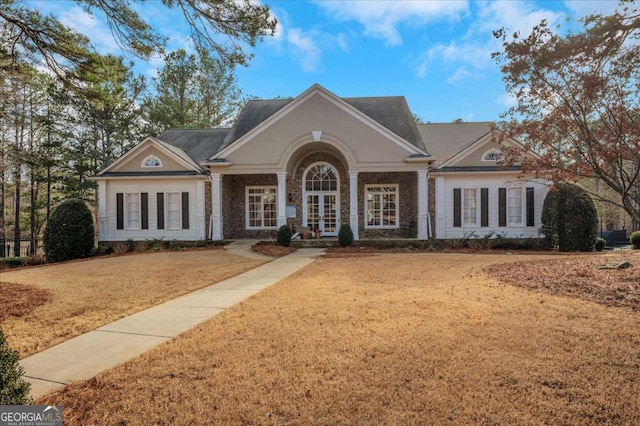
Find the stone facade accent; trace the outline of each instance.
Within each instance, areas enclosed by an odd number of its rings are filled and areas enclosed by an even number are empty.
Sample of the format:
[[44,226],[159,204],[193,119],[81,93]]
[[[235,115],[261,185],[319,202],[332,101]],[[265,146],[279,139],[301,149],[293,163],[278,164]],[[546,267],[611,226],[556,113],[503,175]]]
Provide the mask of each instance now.
[[[361,239],[381,238],[417,238],[417,213],[418,209],[417,194],[417,172],[393,172],[391,173],[360,173],[358,176],[358,203],[360,236]],[[399,228],[395,229],[365,229],[364,193],[365,185],[378,184],[384,185],[399,184]]]
[[[360,172],[358,176],[358,197],[359,231],[361,239],[388,238],[417,238],[417,173],[412,171],[383,173]],[[277,186],[277,176],[273,174],[260,174],[258,175],[224,175],[222,180],[223,204],[223,225],[225,238],[276,238],[277,230],[246,230],[246,186]],[[338,226],[349,223],[349,213],[350,187],[347,167],[338,156],[325,152],[318,152],[307,155],[297,164],[293,176],[289,175],[286,181],[287,206],[295,206],[296,216],[286,221],[294,231],[300,231],[303,227],[303,180],[305,171],[314,163],[325,162],[333,167],[339,177],[339,189],[340,219]],[[365,229],[364,187],[371,184],[397,184],[399,188],[399,214],[400,222],[398,229]],[[435,180],[431,178],[428,180],[429,192],[428,208],[432,219],[431,228],[432,236],[435,231]],[[206,183],[207,211],[207,232],[209,232],[209,217],[211,213],[211,205],[210,182]]]
[[428,178],[428,188],[429,192],[428,207],[428,211],[431,218],[431,232],[430,234],[433,239],[435,237],[436,217],[435,204],[436,200],[435,179],[433,178]]
[[277,176],[274,174],[256,174],[254,175],[224,175],[222,179],[223,229],[225,239],[240,238],[256,238],[260,239],[269,238],[275,238],[278,230],[246,230],[246,186],[277,186]]
[[211,183],[208,179],[205,183],[205,235],[207,239],[210,237],[210,218],[212,214],[211,191]]

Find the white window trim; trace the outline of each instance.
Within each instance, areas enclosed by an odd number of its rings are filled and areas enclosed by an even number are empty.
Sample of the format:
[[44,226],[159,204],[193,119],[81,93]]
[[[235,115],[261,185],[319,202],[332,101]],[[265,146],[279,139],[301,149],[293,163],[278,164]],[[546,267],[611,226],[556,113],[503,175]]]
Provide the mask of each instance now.
[[[164,218],[165,230],[174,231],[179,230],[183,230],[182,227],[182,192],[178,191],[168,191],[164,193]],[[169,194],[178,194],[178,202],[179,206],[178,211],[179,216],[178,221],[178,227],[171,227],[169,217]]]
[[[250,226],[250,220],[249,197],[249,191],[257,189],[268,190],[272,190],[276,199],[276,208],[277,206],[277,186],[272,186],[268,185],[266,186],[246,186],[245,189],[245,226],[246,230],[270,230],[277,229],[277,221],[275,226]],[[264,225],[264,198],[261,199],[262,205],[262,219],[261,221]]]
[[[479,192],[480,194],[480,187],[462,187],[461,190],[461,226],[467,228],[480,228],[480,218],[481,210]],[[466,200],[464,195],[466,190],[473,190],[475,193],[476,210],[475,219],[475,223],[465,223],[465,206]]]
[[[511,186],[507,187],[507,191],[506,198],[507,196],[506,204],[507,226],[517,228],[526,227],[526,189],[522,186]],[[512,223],[510,220],[511,216],[510,212],[511,208],[509,194],[510,191],[516,189],[520,190],[521,205],[520,212],[521,210],[520,219],[520,223]]]
[[[141,164],[141,168],[160,168],[164,167],[162,162],[159,158],[154,155],[150,155],[143,159],[143,160]],[[146,164],[148,160],[153,159],[154,159],[158,161],[158,165],[151,166]]]
[[[483,153],[481,159],[482,162],[492,162],[494,163],[502,159],[502,155],[501,151],[495,148],[491,148]],[[486,159],[487,156],[494,153],[498,154],[500,158],[498,160],[490,159]]]
[[[399,184],[368,184],[364,186],[364,205],[363,209],[365,217],[364,218],[364,225],[365,229],[400,229],[400,220],[399,211],[400,199]],[[367,203],[368,199],[367,197],[370,188],[381,188],[383,187],[391,187],[395,188],[396,201],[395,202],[395,212],[396,224],[392,226],[386,225],[368,225],[368,208]],[[381,192],[373,193],[374,194],[385,194]]]
[[[125,192],[124,195],[123,217],[124,223],[124,230],[142,230],[142,213],[141,196],[141,192]],[[129,214],[128,201],[129,195],[137,195],[138,199],[138,204],[139,208],[138,215],[138,227],[129,227]]]

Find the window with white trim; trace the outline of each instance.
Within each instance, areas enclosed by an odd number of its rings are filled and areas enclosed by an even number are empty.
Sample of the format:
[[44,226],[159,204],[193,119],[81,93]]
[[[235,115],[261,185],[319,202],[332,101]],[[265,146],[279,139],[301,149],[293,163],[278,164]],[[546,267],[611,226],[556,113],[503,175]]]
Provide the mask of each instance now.
[[498,150],[494,148],[492,148],[484,153],[482,157],[482,161],[490,162],[494,162],[499,161],[502,159],[502,153]]
[[246,210],[247,214],[246,221],[246,225],[247,229],[273,229],[277,227],[277,187],[274,186],[270,187],[246,187]]
[[463,191],[463,225],[470,226],[474,226],[478,224],[478,188],[464,188]]
[[523,225],[523,206],[522,187],[512,187],[507,189],[507,209],[508,225]]
[[170,230],[175,230],[182,229],[182,194],[179,192],[165,192],[166,214],[166,228]]
[[365,210],[366,214],[365,223],[366,228],[390,229],[399,227],[399,193],[397,184],[389,185],[365,185]]
[[126,218],[125,216],[126,229],[130,229],[135,230],[141,229],[141,212],[140,193],[125,193],[125,210]]
[[150,155],[144,159],[141,166],[144,168],[158,168],[163,167],[162,163],[160,159],[153,155]]

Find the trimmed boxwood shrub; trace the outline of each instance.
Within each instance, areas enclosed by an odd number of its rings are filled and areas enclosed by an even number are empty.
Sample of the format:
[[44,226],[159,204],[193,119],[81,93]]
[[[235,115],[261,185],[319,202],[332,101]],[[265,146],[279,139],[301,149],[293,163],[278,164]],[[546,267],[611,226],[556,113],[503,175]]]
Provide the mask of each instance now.
[[55,262],[85,257],[90,255],[94,246],[94,227],[91,213],[85,203],[79,199],[69,199],[62,202],[53,212],[47,224],[44,235],[44,246],[47,262]]
[[278,229],[277,238],[277,243],[282,246],[289,247],[291,242],[292,232],[288,225],[283,225]]
[[563,252],[572,251],[594,251],[598,228],[598,214],[593,200],[586,190],[578,185],[570,183],[559,183],[554,189],[550,191],[544,201],[541,220],[543,224],[541,228],[547,242],[551,246],[557,245],[559,250]]
[[632,232],[630,236],[630,242],[632,246],[633,249],[640,249],[640,231],[634,231],[636,232]]
[[32,399],[29,394],[30,384],[23,379],[24,369],[20,366],[18,353],[8,346],[3,333],[2,328],[0,328],[0,405],[27,405],[32,403]]
[[599,252],[603,251],[605,248],[606,244],[606,240],[602,238],[598,237],[599,238],[596,238],[595,246],[595,250]]
[[352,245],[354,239],[354,235],[352,230],[349,224],[342,224],[339,230],[338,236],[338,240],[341,247],[346,247]]

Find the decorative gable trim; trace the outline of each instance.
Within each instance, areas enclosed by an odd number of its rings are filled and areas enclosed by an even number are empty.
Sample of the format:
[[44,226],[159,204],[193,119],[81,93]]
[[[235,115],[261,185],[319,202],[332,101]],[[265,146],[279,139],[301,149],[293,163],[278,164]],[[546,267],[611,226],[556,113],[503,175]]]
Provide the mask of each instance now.
[[[187,160],[188,156],[184,153],[184,157],[179,155],[160,141],[150,136],[148,136],[135,146],[109,165],[96,174],[94,178],[98,178],[118,168],[129,161],[145,149],[151,146],[160,152],[176,161],[179,164],[186,168],[185,169],[199,173],[204,172],[198,164],[191,160]],[[155,156],[151,155],[146,157],[142,164],[149,158]],[[175,150],[179,149],[174,147]]]
[[427,156],[430,155],[396,134],[318,84],[316,83],[292,101],[279,110],[266,120],[258,125],[247,133],[213,156],[209,158],[207,162],[220,158],[225,158],[253,139],[262,132],[287,115],[315,95],[319,95],[345,112],[376,131],[381,134],[394,143],[408,151],[410,155],[420,154]]

